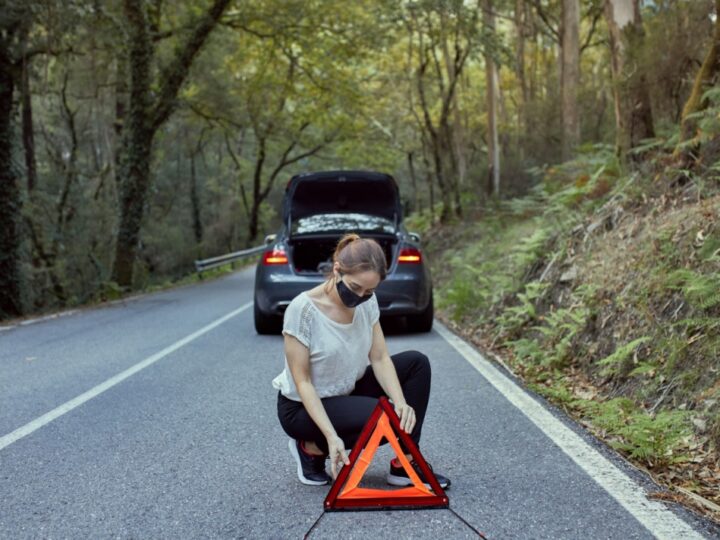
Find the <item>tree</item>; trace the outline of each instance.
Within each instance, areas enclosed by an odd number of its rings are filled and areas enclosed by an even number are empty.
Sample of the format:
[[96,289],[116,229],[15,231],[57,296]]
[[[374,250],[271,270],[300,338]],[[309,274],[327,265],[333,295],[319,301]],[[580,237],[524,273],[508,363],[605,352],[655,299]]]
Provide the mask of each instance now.
[[715,16],[713,37],[702,65],[695,78],[692,90],[686,102],[682,112],[681,129],[680,138],[674,153],[674,157],[686,162],[691,159],[693,151],[693,145],[689,144],[696,135],[698,124],[697,113],[708,107],[709,101],[704,93],[717,84],[720,71],[720,0],[715,0]]
[[20,315],[22,310],[19,263],[19,217],[21,204],[16,172],[12,157],[14,143],[13,122],[13,96],[18,75],[18,54],[19,42],[29,23],[29,14],[25,8],[4,3],[0,8],[2,15],[0,22],[0,318]]
[[580,126],[578,110],[578,99],[577,95],[580,78],[580,39],[579,35],[580,13],[579,0],[562,0],[561,51],[561,97],[563,132],[562,145],[562,159],[567,160],[571,158],[580,140]]
[[[476,4],[471,8],[458,3],[429,2],[422,5],[411,5],[409,16],[406,20],[411,39],[417,38],[417,66],[415,72],[415,81],[425,134],[423,140],[428,144],[435,175],[442,200],[441,221],[446,222],[453,212],[458,217],[462,215],[458,177],[459,167],[456,151],[457,147],[451,120],[453,109],[457,104],[455,97],[468,58],[481,42],[477,27],[480,6]],[[447,46],[452,53],[442,54]]]
[[615,106],[616,132],[616,146],[618,155],[624,158],[629,150],[637,145],[644,139],[654,137],[653,119],[647,82],[642,67],[638,65],[637,57],[632,56],[633,48],[636,52],[641,46],[644,33],[640,11],[639,0],[605,0],[605,16],[609,32],[613,81],[613,91]]
[[[15,146],[14,121],[14,90],[20,87],[23,98],[23,139],[26,145],[31,144],[27,130],[31,115],[29,107],[28,65],[32,57],[50,49],[51,33],[46,31],[41,42],[31,35],[39,6],[31,2],[20,3],[2,0],[0,4],[0,317],[20,315],[23,311],[21,295],[20,256],[20,222],[21,200],[16,166],[13,160],[13,150]],[[28,163],[28,183],[31,188],[35,179],[34,154]]]
[[128,110],[119,157],[120,182],[122,188],[119,225],[116,243],[113,280],[123,287],[131,287],[133,277],[133,270],[147,195],[151,178],[150,169],[153,141],[158,130],[167,120],[175,108],[178,93],[188,75],[191,66],[210,33],[216,25],[231,0],[215,0],[197,20],[186,25],[190,29],[185,39],[175,50],[170,60],[159,68],[158,81],[153,83],[153,65],[157,61],[154,39],[156,25],[158,14],[152,13],[147,4],[141,0],[124,0],[123,7],[127,22],[127,41],[130,77]]
[[[487,48],[485,54],[486,87],[487,101],[488,129],[488,139],[489,187],[488,192],[498,198],[500,191],[500,155],[498,131],[498,72],[496,63],[492,55],[492,51]],[[493,10],[492,0],[485,0],[485,25],[490,33],[495,34],[495,17]]]

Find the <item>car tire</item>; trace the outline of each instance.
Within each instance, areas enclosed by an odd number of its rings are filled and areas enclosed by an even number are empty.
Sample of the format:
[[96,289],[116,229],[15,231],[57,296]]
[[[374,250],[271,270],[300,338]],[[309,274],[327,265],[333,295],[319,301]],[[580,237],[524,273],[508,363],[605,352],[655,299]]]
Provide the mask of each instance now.
[[420,333],[426,333],[431,331],[433,323],[434,314],[433,295],[431,289],[430,296],[430,300],[425,310],[421,314],[407,316],[407,321],[409,329],[412,331]]
[[265,314],[259,308],[257,301],[254,301],[254,324],[257,333],[262,335],[279,334],[282,329],[282,318],[277,316]]

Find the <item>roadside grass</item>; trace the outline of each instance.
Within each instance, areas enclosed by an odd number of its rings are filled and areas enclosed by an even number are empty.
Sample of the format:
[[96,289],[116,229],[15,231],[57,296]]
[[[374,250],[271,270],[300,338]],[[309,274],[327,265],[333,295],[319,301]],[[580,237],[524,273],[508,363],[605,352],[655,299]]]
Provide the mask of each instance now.
[[237,262],[230,262],[214,268],[202,271],[202,273],[195,272],[184,275],[176,279],[171,279],[165,278],[159,281],[148,280],[147,284],[131,291],[125,292],[116,282],[112,281],[105,282],[102,286],[95,294],[93,298],[88,304],[89,305],[115,300],[131,296],[150,293],[202,282],[210,281],[256,264],[257,260],[257,256],[250,256]]

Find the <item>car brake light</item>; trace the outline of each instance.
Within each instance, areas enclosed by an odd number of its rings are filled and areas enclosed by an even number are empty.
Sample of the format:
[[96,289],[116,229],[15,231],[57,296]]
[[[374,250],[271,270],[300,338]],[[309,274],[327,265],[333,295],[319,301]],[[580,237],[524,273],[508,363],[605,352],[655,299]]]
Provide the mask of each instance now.
[[263,264],[266,265],[287,264],[288,260],[285,250],[275,248],[274,249],[264,252],[263,257]]
[[421,253],[418,249],[414,248],[402,248],[399,253],[398,260],[399,263],[422,263],[422,257]]

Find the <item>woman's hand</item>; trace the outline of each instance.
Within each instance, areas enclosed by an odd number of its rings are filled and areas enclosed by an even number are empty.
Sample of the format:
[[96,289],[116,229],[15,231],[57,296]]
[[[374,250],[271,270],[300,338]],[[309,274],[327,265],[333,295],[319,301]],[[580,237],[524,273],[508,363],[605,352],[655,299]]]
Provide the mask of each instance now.
[[403,403],[395,405],[395,411],[398,416],[400,420],[400,426],[407,434],[411,433],[414,427],[416,422],[416,418],[414,409],[409,405],[403,402]]
[[331,472],[333,480],[336,479],[338,471],[342,465],[349,465],[349,460],[345,452],[345,446],[343,440],[337,434],[327,437],[328,451],[331,467]]

